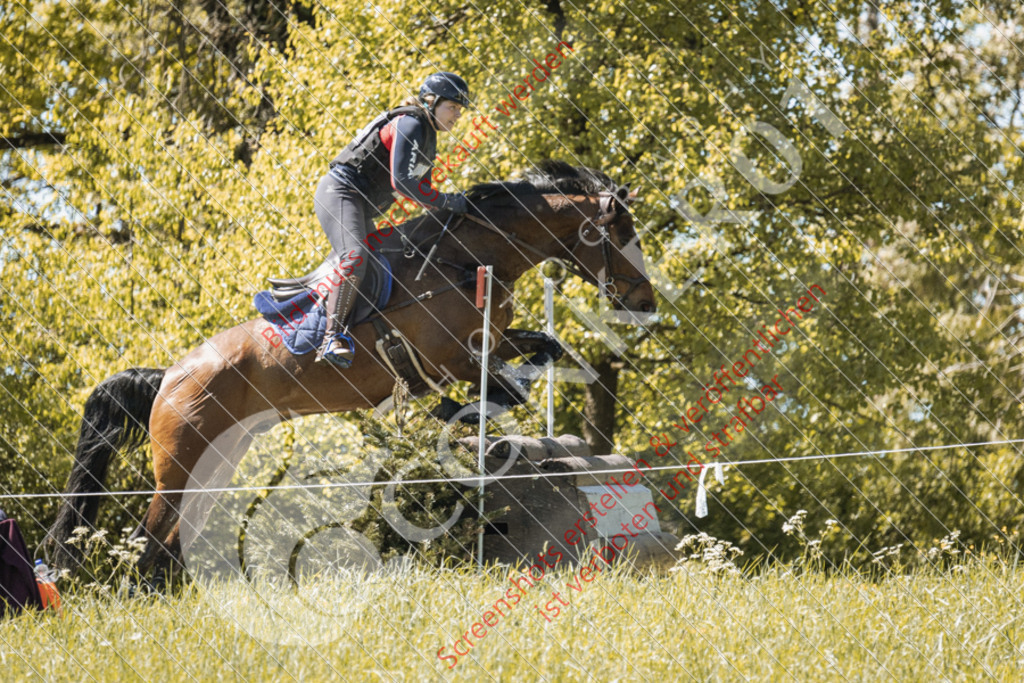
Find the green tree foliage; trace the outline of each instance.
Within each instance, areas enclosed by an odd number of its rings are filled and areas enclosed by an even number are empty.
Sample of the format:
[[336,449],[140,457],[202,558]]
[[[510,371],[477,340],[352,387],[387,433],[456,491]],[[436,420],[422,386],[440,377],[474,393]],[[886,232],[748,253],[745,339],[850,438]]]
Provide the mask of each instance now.
[[[326,244],[312,211],[312,192],[328,161],[371,116],[412,94],[423,75],[444,68],[467,76],[480,110],[499,128],[444,186],[449,191],[511,175],[549,156],[592,166],[641,190],[634,213],[649,263],[659,263],[659,316],[647,330],[611,325],[622,345],[608,344],[569,306],[597,312],[595,290],[568,279],[557,297],[559,333],[598,371],[605,386],[559,383],[559,428],[661,463],[648,444],[654,435],[687,436],[673,426],[720,365],[740,358],[761,323],[771,323],[814,283],[828,291],[821,305],[753,373],[760,386],[778,374],[785,396],[721,456],[727,461],[1021,438],[1021,116],[1024,19],[1019,3],[791,2],[721,4],[692,2],[574,3],[267,2],[50,2],[38,0],[0,6],[0,136],[3,140],[0,264],[3,268],[0,481],[6,492],[51,491],[64,485],[83,399],[99,380],[129,365],[167,366],[210,334],[253,316],[251,298],[266,276],[302,273]],[[753,554],[788,544],[779,523],[800,507],[841,521],[835,552],[943,536],[957,527],[976,543],[998,534],[1016,539],[1024,474],[1016,447],[1006,446],[731,469],[725,490],[712,486],[711,518],[692,520],[692,496],[683,496],[677,523],[732,539]],[[506,118],[493,110],[564,39],[573,54]],[[534,273],[518,288],[518,326],[541,327],[541,277]],[[706,417],[706,433],[681,438],[672,455],[697,452],[728,417],[721,406]],[[144,486],[145,455],[119,464],[113,487]],[[54,502],[33,502],[12,510],[43,526],[52,518]],[[121,527],[143,502],[109,513]],[[459,141],[441,140],[442,157]]]

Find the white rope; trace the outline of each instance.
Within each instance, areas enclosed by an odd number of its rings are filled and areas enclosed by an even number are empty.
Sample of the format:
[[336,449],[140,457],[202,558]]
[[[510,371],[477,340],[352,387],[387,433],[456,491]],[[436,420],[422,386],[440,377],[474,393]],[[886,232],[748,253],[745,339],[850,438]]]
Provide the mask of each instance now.
[[[703,518],[708,516],[707,499],[707,495],[705,483],[705,478],[708,468],[702,467],[698,481],[698,488],[696,498],[696,518]],[[715,475],[720,484],[725,485],[723,463],[719,462],[714,464]],[[746,461],[748,462],[732,463],[733,464],[749,464],[756,461]],[[817,458],[822,456],[813,456]],[[836,457],[840,457],[837,453]]]
[[707,495],[705,483],[705,477],[707,472],[707,468],[702,468],[698,480],[698,487],[696,497],[696,516],[699,518],[705,518],[708,514],[707,503]]
[[[429,484],[434,483],[462,483],[476,487],[482,479],[492,482],[521,479],[531,479],[612,474],[640,471],[637,467],[567,472],[532,473],[482,477],[478,476],[459,478],[433,478],[409,480],[390,480],[366,482],[330,482],[322,484],[306,484],[204,488],[153,490],[112,491],[77,493],[0,494],[0,500],[85,497],[120,497],[161,494],[170,495],[198,492],[212,493],[309,489],[326,489],[364,486]],[[969,443],[884,450],[749,460],[725,463],[717,462],[713,464],[717,480],[724,485],[724,468],[747,465],[805,461],[861,456],[869,456],[963,448],[1024,443],[1024,439],[1011,439]],[[687,465],[668,465],[644,468],[645,472],[649,472],[684,469]],[[708,468],[702,466],[698,488],[698,504],[703,491],[706,507],[706,492],[704,488],[704,476]]]

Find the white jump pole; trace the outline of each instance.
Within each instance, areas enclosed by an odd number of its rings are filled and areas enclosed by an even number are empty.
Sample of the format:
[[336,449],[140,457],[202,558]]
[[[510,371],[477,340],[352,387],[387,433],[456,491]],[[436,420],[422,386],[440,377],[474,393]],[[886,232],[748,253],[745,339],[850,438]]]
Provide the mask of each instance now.
[[[487,390],[490,336],[490,322],[492,291],[492,266],[479,266],[477,272],[477,287],[476,304],[478,308],[483,308],[483,326],[481,356],[480,402],[480,411],[478,441],[478,462],[481,478],[479,489],[479,510],[482,521],[484,509],[484,491],[487,401]],[[478,565],[482,567],[484,563],[484,526],[482,523],[478,541]]]
[[[547,431],[547,437],[553,437],[554,407],[554,376],[555,372],[553,363],[549,363],[547,370],[546,405]],[[546,333],[554,338],[554,308],[553,304],[554,290],[554,281],[550,278],[544,277],[544,302],[546,321]]]

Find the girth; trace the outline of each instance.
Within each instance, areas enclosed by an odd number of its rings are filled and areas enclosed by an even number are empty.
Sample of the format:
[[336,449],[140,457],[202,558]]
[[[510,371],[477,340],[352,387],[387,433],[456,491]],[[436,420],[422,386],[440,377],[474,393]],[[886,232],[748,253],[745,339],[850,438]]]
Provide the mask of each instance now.
[[376,317],[371,321],[377,334],[376,350],[379,356],[392,375],[404,379],[412,396],[420,397],[432,392],[441,393],[443,388],[429,377],[423,369],[418,352],[409,342],[399,330],[390,328],[382,318]]

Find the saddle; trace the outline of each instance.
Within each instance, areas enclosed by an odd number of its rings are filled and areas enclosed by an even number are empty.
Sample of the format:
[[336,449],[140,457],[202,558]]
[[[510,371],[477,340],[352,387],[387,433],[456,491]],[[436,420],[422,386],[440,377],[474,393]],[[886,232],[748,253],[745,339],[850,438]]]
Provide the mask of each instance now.
[[[385,305],[390,296],[393,278],[390,263],[384,255],[376,253],[365,254],[369,261],[365,276],[360,286],[357,301],[350,314],[351,325],[358,324]],[[316,290],[316,285],[326,280],[327,275],[334,272],[334,265],[337,261],[336,253],[332,251],[326,259],[310,273],[296,278],[267,278],[271,286],[270,294],[276,302],[286,302],[296,297]]]
[[[290,352],[296,355],[303,355],[319,348],[326,329],[327,317],[322,286],[319,290],[317,285],[327,282],[326,278],[334,272],[335,256],[333,251],[325,261],[308,274],[295,278],[268,278],[273,289],[259,292],[255,298],[256,308],[276,329]],[[418,352],[398,330],[390,328],[378,313],[384,309],[391,296],[393,282],[392,267],[386,256],[378,251],[367,255],[369,261],[365,277],[360,285],[357,300],[348,318],[348,324],[352,327],[369,320],[373,324],[377,334],[376,349],[378,355],[394,377],[404,378],[412,395],[418,397],[443,389],[424,372]]]

